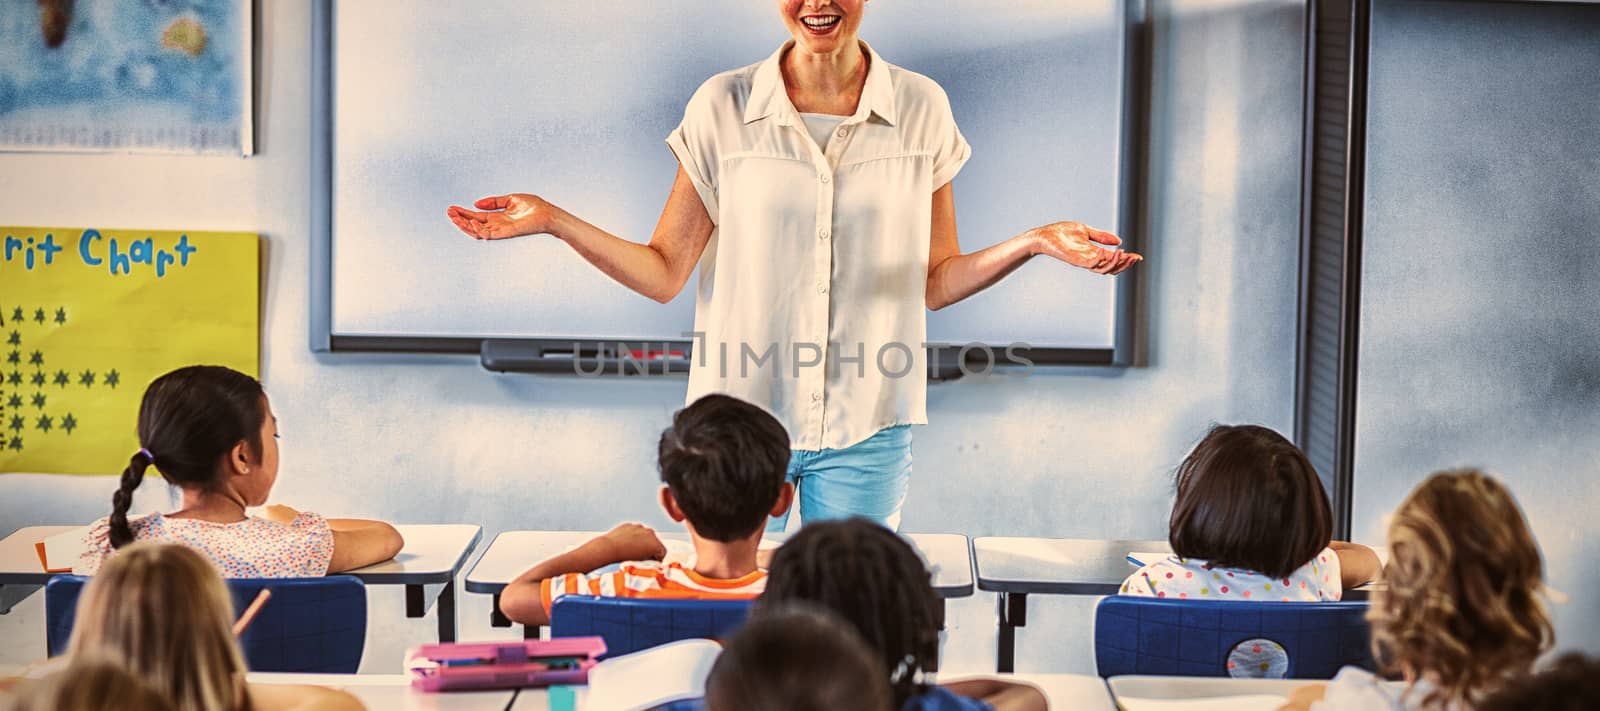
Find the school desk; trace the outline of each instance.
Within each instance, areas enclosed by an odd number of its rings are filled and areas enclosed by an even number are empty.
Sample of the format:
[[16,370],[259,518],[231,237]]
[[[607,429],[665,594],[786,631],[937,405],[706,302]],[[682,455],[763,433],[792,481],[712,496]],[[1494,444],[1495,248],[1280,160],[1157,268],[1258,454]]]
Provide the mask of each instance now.
[[1113,676],[1108,682],[1113,697],[1165,700],[1198,699],[1232,696],[1255,695],[1287,696],[1298,687],[1317,682],[1313,680],[1295,679],[1273,679],[1165,676],[1145,675]]
[[247,677],[249,682],[260,684],[313,685],[343,690],[358,698],[367,709],[387,711],[502,711],[510,706],[518,690],[500,690],[436,693],[430,693],[414,690],[410,685],[409,676],[402,674],[311,674],[250,672]]
[[[510,581],[536,563],[575,547],[601,533],[595,532],[548,531],[507,531],[499,534],[467,575],[464,589],[472,593],[492,594],[494,598],[491,614],[491,625],[498,627],[510,626],[510,621],[499,612],[499,593]],[[942,600],[970,596],[975,591],[968,537],[958,534],[904,534],[906,538],[927,562],[933,575],[933,587]],[[669,548],[669,558],[678,549],[686,548],[688,539],[685,532],[662,532],[660,536]],[[784,538],[782,534],[767,534],[763,539],[763,548],[773,547]],[[535,638],[540,630],[536,628],[527,628],[524,635]]]
[[[406,543],[401,552],[393,559],[348,572],[369,585],[405,585],[407,618],[426,617],[430,589],[437,587],[436,600],[439,642],[456,640],[455,578],[481,539],[481,526],[452,524],[448,525],[396,525]],[[33,526],[20,529],[0,541],[0,612],[9,612],[11,607],[44,585],[54,575],[43,571],[33,544],[48,537],[71,530],[78,526]]]
[[[1014,671],[1015,629],[1025,625],[1028,594],[1042,594],[1102,596],[1116,594],[1125,578],[1137,569],[1126,559],[1131,552],[1171,552],[1171,547],[1166,540],[1108,540],[995,537],[980,537],[972,540],[978,590],[997,592],[998,639],[997,644],[997,672]],[[1365,600],[1374,585],[1345,592],[1345,600]],[[1386,559],[1387,550],[1379,550],[1380,559]]]
[[[1081,711],[1115,711],[1116,707],[1104,680],[1092,675],[1066,674],[991,674],[987,675],[963,675],[939,678],[941,682],[980,678],[1030,683],[1040,688],[1046,697],[1050,709],[1071,709]],[[551,708],[548,695],[542,691],[522,690],[509,708],[515,711],[544,711]],[[587,695],[587,689],[576,686],[573,690],[576,698],[578,711],[588,711],[583,703]]]

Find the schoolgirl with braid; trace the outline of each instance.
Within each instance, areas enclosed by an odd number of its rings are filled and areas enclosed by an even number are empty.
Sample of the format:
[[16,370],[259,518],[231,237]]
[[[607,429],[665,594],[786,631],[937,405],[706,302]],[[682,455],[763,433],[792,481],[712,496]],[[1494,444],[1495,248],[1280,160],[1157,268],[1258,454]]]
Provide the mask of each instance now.
[[[342,572],[392,558],[404,544],[399,532],[386,522],[354,519],[328,519],[279,505],[265,507],[257,517],[246,511],[265,504],[278,474],[277,422],[260,382],[247,375],[221,366],[190,366],[167,373],[153,381],[142,397],[137,428],[141,448],[133,455],[112,498],[112,514],[91,524],[86,535],[86,549],[73,568],[75,574],[92,575],[114,551],[138,539],[177,543],[196,549],[212,561],[225,577],[300,577]],[[133,495],[152,467],[181,494],[181,507],[177,512],[128,517]]]
[[939,645],[939,601],[931,585],[931,574],[915,551],[895,533],[864,518],[809,523],[780,547],[771,561],[765,593],[757,602],[752,619],[791,604],[808,603],[825,608],[853,627],[876,655],[889,682],[894,708],[904,711],[1043,711],[1048,705],[1042,693],[1030,685],[994,680],[972,680],[943,685],[931,684],[930,672],[935,666]]

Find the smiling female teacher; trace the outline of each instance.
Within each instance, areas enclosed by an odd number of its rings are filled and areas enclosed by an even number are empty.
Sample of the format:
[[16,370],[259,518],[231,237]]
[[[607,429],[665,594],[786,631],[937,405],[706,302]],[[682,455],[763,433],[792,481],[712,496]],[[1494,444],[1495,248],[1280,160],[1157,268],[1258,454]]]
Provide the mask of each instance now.
[[1099,246],[1121,244],[1117,236],[1069,221],[1037,227],[974,254],[960,253],[951,181],[970,155],[942,88],[926,77],[890,64],[856,37],[868,0],[776,0],[791,39],[761,63],[715,75],[697,90],[667,142],[680,164],[670,196],[647,246],[621,239],[532,194],[511,194],[478,199],[474,211],[452,205],[448,216],[462,231],[481,240],[547,233],[559,237],[607,276],[664,304],[680,293],[697,264],[700,268],[695,321],[697,340],[687,399],[716,391],[735,395],[769,409],[786,426],[794,448],[787,476],[799,488],[802,521],[860,515],[897,528],[911,470],[911,424],[926,424],[925,309],[941,309],[992,285],[1038,254],[1102,274],[1117,275],[1143,259],[1137,254]]

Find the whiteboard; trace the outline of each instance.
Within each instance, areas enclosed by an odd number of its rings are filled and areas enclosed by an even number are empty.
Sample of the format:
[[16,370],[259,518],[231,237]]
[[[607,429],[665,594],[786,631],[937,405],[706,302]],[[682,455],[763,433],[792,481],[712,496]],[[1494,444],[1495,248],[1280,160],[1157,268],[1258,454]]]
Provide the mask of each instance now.
[[[550,236],[481,243],[459,233],[444,215],[447,206],[502,192],[533,192],[623,238],[647,242],[674,178],[677,162],[663,142],[695,88],[713,74],[763,60],[789,37],[773,3],[738,0],[668,4],[638,0],[583,4],[505,0],[441,3],[434,0],[334,1],[324,6],[320,95],[326,124],[313,149],[324,153],[326,204],[313,221],[326,219],[326,261],[313,280],[327,279],[313,306],[318,330],[371,342],[486,339],[685,340],[693,322],[693,288],[665,306],[623,288]],[[1122,233],[1126,183],[1127,10],[1119,0],[1030,0],[1000,4],[959,0],[879,1],[868,6],[860,35],[889,62],[932,77],[946,90],[974,156],[954,181],[962,249],[974,252],[1037,225],[1067,218]],[[974,298],[929,315],[930,342],[1008,344],[1022,342],[1038,348],[1110,349],[1118,343],[1119,314],[1131,319],[1129,276],[1108,279],[1040,257]]]

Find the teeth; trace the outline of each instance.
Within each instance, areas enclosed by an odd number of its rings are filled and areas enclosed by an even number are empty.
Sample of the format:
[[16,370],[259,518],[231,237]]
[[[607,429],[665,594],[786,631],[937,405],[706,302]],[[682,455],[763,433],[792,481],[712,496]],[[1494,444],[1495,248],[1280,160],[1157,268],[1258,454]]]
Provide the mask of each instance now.
[[839,17],[834,16],[828,17],[808,17],[803,19],[804,23],[809,26],[818,29],[832,26],[839,21]]

